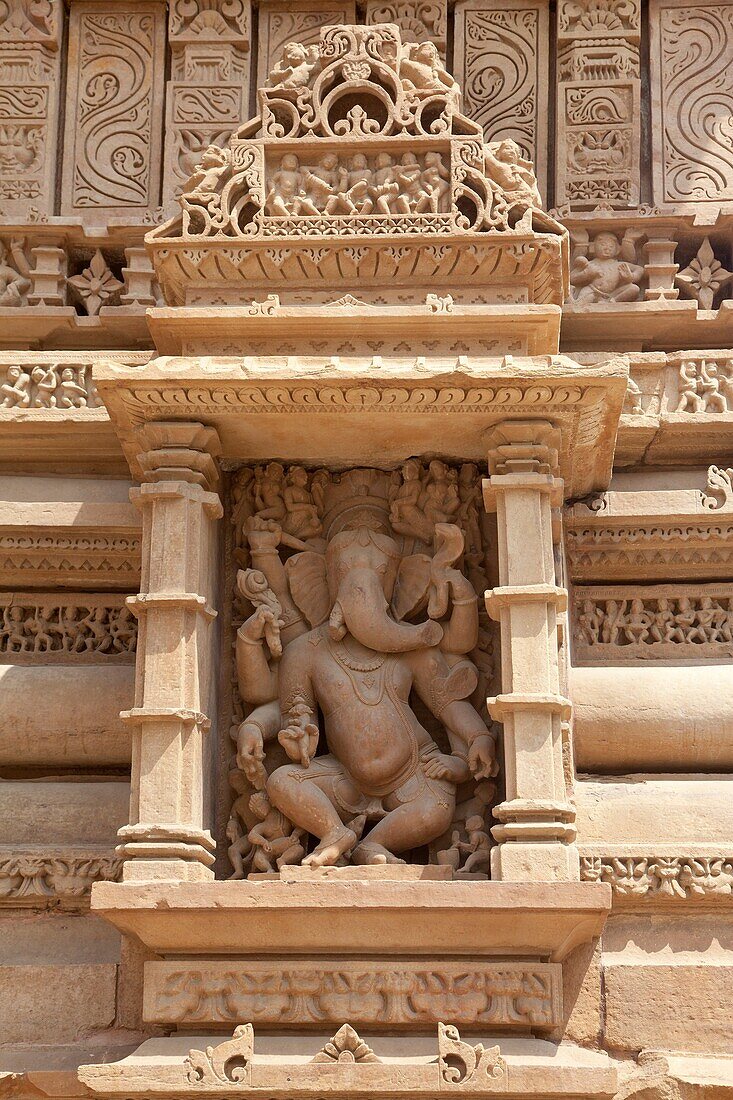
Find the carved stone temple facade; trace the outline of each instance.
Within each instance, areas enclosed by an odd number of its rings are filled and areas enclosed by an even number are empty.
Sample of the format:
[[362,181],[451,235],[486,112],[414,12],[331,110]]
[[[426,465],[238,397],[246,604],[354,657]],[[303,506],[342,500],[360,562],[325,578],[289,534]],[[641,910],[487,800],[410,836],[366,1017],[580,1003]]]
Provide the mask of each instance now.
[[0,1100],[432,1100],[446,1094],[525,1100],[733,1100],[733,0],[258,0],[0,0]]

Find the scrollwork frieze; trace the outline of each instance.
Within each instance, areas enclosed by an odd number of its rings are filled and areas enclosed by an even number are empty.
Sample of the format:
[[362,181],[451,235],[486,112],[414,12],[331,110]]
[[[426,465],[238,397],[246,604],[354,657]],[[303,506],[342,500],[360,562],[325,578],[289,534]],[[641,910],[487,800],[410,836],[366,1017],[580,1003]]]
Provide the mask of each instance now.
[[629,905],[639,902],[699,903],[729,901],[733,895],[733,855],[626,855],[621,853],[617,855],[581,855],[581,880],[593,882],[606,882],[611,885],[615,903]]
[[0,849],[0,905],[41,907],[60,903],[66,906],[83,904],[87,901],[94,881],[116,881],[122,872],[122,861],[110,852],[99,854],[89,850],[48,852]]

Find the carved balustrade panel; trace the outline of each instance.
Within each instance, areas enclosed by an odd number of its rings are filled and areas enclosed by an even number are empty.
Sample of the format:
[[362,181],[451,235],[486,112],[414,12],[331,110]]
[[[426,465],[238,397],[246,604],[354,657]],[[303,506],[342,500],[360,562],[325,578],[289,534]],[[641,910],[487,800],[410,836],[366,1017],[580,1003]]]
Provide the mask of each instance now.
[[651,0],[650,6],[654,189],[656,203],[719,203],[733,199],[733,152],[730,135],[730,119],[733,112],[733,73],[730,63],[731,42],[733,38],[733,2],[722,0],[696,4],[681,0]]
[[[443,876],[486,877],[490,844],[487,815],[494,794],[494,734],[485,705],[493,668],[492,625],[477,596],[486,589],[487,519],[480,506],[480,482],[475,464],[455,467],[413,459],[392,473],[360,468],[341,473],[272,463],[234,474],[230,509],[236,570],[231,617],[235,631],[236,675],[231,734],[236,744],[236,765],[229,774],[235,796],[227,830],[233,878],[272,873],[302,862],[311,866],[428,862]],[[326,795],[328,827],[316,807]]]
[[509,139],[517,143],[524,157],[534,164],[540,189],[545,194],[547,178],[547,142],[549,43],[548,38],[549,6],[546,0],[514,0],[498,3],[493,0],[459,0],[455,10],[454,74],[462,87],[466,114],[482,127],[487,141],[498,142]]
[[73,3],[69,21],[69,72],[67,85],[61,213],[78,215],[91,224],[104,223],[109,217],[126,215],[139,221],[150,210],[159,206],[165,35],[165,6],[151,0],[130,5],[121,1],[106,5],[88,0]]
[[592,209],[602,202],[618,209],[638,205],[640,192],[640,114],[641,92],[639,46],[641,31],[641,2],[636,0],[559,0],[557,17],[557,67],[556,202],[572,209]]
[[[55,187],[63,4],[58,0],[36,3],[31,0],[8,0],[0,11],[0,163],[0,204],[4,217],[21,223],[32,218],[35,212],[40,215],[53,213]],[[9,300],[1,301],[8,292],[4,286],[0,295],[1,305],[14,304]]]

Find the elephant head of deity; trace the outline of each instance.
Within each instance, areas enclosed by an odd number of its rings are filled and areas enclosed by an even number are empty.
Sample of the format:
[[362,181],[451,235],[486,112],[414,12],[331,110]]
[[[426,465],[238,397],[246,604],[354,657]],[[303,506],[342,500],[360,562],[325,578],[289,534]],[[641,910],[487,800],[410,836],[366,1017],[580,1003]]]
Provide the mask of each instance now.
[[329,541],[325,554],[307,551],[290,558],[286,564],[292,597],[314,627],[328,620],[330,637],[338,642],[348,633],[369,648],[382,653],[400,653],[438,645],[443,635],[442,627],[430,618],[418,623],[401,621],[408,615],[415,617],[426,607],[431,583],[431,559],[425,554],[402,555],[396,540],[382,530],[364,523],[338,532]]

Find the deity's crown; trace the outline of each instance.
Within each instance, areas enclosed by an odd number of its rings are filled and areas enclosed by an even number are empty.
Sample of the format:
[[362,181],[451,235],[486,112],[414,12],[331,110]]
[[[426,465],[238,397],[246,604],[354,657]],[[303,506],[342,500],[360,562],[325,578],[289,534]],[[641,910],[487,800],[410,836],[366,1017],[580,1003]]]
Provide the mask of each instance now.
[[374,469],[352,469],[336,477],[326,488],[324,496],[324,506],[323,529],[327,539],[342,531],[363,525],[392,535],[389,520],[389,500],[390,474]]

